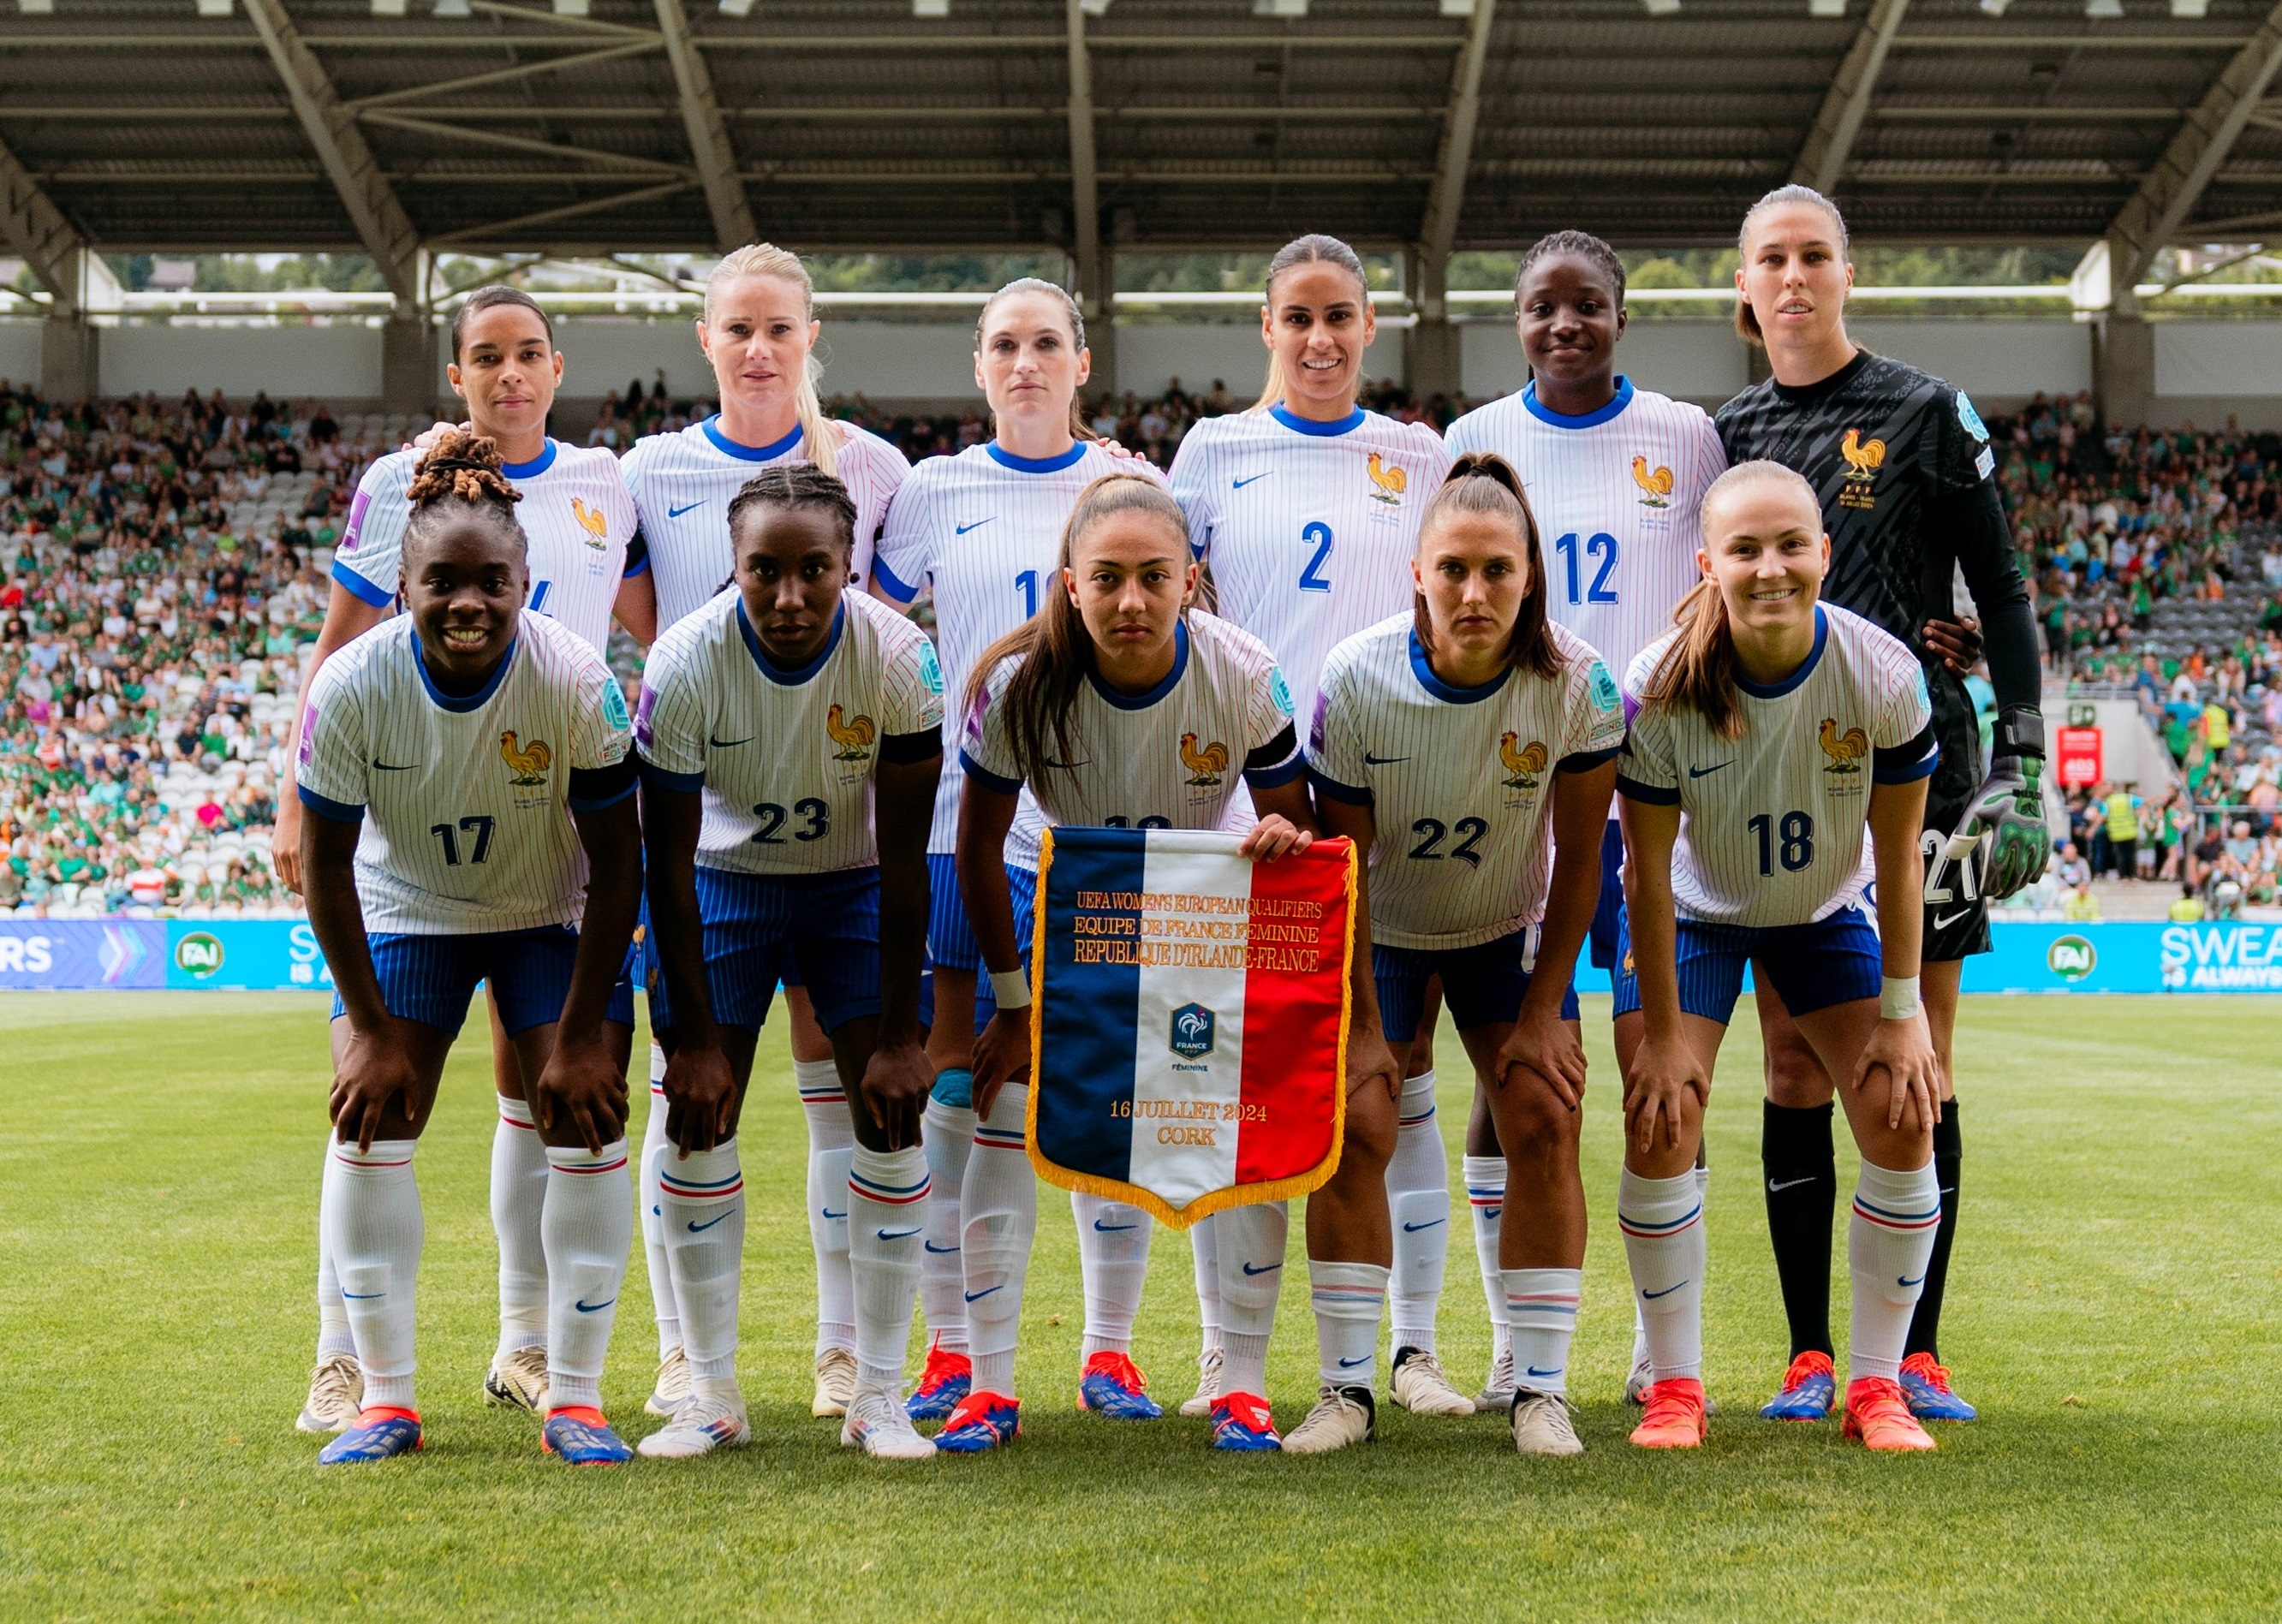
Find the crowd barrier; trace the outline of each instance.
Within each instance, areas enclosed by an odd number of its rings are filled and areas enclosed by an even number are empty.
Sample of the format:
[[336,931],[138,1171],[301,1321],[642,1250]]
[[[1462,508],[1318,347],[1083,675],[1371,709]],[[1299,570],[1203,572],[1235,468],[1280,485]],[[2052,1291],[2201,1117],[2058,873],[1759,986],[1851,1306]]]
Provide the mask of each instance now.
[[[310,926],[299,920],[113,921],[0,919],[0,990],[139,989],[286,990],[330,988],[331,979]],[[1994,952],[1968,960],[1963,987],[1971,993],[2282,993],[2282,925],[2232,922],[2211,924],[2116,923],[2081,925],[1999,923],[1993,926]],[[1580,965],[1577,985],[1580,993],[1608,992],[1608,972]]]

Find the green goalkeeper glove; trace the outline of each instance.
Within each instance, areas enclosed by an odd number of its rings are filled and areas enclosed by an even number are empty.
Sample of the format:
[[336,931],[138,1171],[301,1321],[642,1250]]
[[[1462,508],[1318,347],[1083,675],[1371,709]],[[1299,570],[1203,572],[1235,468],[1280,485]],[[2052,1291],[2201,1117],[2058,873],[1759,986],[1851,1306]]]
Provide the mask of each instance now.
[[1981,893],[1993,902],[2021,892],[2045,871],[2053,847],[2042,792],[2042,720],[2032,712],[2015,712],[2000,718],[1990,773],[1960,825],[1960,836],[1991,836],[1983,849]]

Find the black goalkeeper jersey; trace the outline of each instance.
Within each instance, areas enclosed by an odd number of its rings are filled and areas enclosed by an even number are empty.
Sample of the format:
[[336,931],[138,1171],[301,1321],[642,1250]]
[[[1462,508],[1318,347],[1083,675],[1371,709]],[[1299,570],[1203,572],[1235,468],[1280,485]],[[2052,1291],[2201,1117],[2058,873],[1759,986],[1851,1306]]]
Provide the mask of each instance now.
[[2000,706],[2038,706],[2041,677],[2029,601],[1993,478],[1994,459],[1985,428],[1965,394],[1921,369],[1864,351],[1830,377],[1797,389],[1770,381],[1749,387],[1722,406],[1714,418],[1730,463],[1771,460],[1799,471],[1816,490],[1834,551],[1821,597],[1873,621],[1916,652],[1926,672],[1943,760],[1930,789],[1928,824],[1948,826],[1981,782],[1979,730],[1963,681],[1927,648],[1921,629],[1929,619],[1952,619],[1952,568],[1961,567],[1980,617]]

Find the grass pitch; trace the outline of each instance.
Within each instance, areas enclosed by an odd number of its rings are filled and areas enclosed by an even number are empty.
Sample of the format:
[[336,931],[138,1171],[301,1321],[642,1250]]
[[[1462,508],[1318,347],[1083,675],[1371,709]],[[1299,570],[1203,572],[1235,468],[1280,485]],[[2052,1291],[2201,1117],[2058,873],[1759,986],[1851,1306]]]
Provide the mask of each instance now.
[[[484,1195],[492,1117],[480,1022],[460,1048],[420,1157],[427,1227],[420,1326],[425,1453],[408,1461],[324,1472],[291,1427],[313,1346],[313,1236],[326,1068],[324,1005],[309,995],[10,995],[0,1009],[0,1618],[460,1617],[1716,1618],[2275,1617],[2282,1609],[2282,1434],[2273,1420],[2282,1136],[2275,1005],[2258,998],[1969,1000],[1962,1032],[1966,1210],[1944,1346],[1983,1422],[1942,1430],[1936,1457],[1874,1460],[1826,1427],[1779,1427],[1754,1417],[1786,1354],[1758,1185],[1758,1053],[1748,1017],[1731,1037],[1711,1117],[1709,1388],[1727,1406],[1698,1456],[1641,1455],[1623,1442],[1633,1414],[1617,1399],[1631,1338],[1624,1260],[1613,1223],[1617,1092],[1603,1005],[1589,1008],[1588,1179],[1595,1220],[1575,1374],[1587,1455],[1570,1463],[1517,1460],[1499,1418],[1424,1421],[1383,1406],[1380,1442],[1325,1459],[1214,1457],[1202,1421],[1115,1426],[1069,1409],[1083,1309],[1067,1204],[1046,1190],[1024,1319],[1025,1437],[999,1457],[889,1468],[838,1449],[835,1425],[807,1417],[812,1316],[801,1123],[780,1037],[767,1040],[742,1136],[749,1203],[742,1373],[756,1428],[751,1448],[703,1461],[576,1473],[540,1458],[532,1419],[481,1408],[477,1387],[495,1336],[494,1256]],[[1168,1402],[1189,1391],[1194,1311],[1184,1238],[1160,1232],[1136,1353]],[[604,1393],[612,1418],[637,1435],[654,1353],[638,1247]],[[1297,1222],[1269,1386],[1286,1426],[1312,1397],[1314,1354]],[[1486,1363],[1485,1311],[1461,1215],[1441,1320],[1445,1362],[1471,1388]],[[1467,1090],[1445,1075],[1442,1122],[1455,1159]]]

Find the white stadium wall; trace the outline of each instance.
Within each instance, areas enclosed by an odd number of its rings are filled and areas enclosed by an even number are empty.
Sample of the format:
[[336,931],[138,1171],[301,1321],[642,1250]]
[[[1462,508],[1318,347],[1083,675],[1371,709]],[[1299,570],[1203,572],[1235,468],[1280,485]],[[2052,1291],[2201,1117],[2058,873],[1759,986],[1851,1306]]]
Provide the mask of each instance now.
[[[382,333],[376,326],[344,322],[324,326],[132,323],[104,329],[100,342],[100,385],[104,394],[210,392],[243,399],[260,389],[277,398],[320,398],[353,410],[376,405],[382,388]],[[1990,411],[2009,408],[2035,393],[2092,388],[2093,329],[2058,318],[2051,321],[1857,321],[1851,330],[1869,347],[1929,368],[1967,389]],[[2232,414],[2251,429],[2282,429],[2282,322],[2171,321],[2154,323],[2154,390],[2160,422],[2218,425]],[[971,324],[956,321],[904,323],[834,320],[825,323],[826,391],[935,411],[974,401]],[[583,429],[600,397],[664,369],[670,391],[687,398],[708,392],[711,381],[687,320],[583,317],[557,323],[566,362],[565,429]],[[1262,372],[1257,329],[1246,323],[1132,322],[1116,332],[1120,386],[1146,397],[1175,379],[1199,393],[1222,378],[1237,398],[1248,398]],[[1747,352],[1724,321],[1642,321],[1631,327],[1619,352],[1621,369],[1645,387],[1713,406],[1745,384]],[[1461,326],[1462,387],[1476,398],[1511,392],[1526,382],[1527,373],[1510,322],[1479,318]],[[42,328],[35,321],[0,321],[0,379],[35,381],[41,374]],[[1390,322],[1368,356],[1370,376],[1404,376],[1409,333]]]

